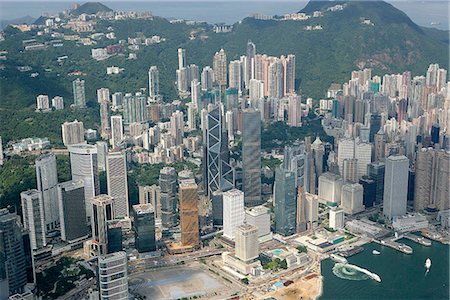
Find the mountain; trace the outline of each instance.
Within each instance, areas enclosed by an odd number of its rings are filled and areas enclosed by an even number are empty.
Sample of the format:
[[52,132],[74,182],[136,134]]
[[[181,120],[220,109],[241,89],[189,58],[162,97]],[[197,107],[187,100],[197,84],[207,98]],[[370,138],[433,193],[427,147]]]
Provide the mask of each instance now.
[[15,19],[10,20],[6,20],[0,21],[0,29],[3,29],[9,25],[14,24],[31,24],[37,19],[32,17],[27,15],[27,16]]
[[100,2],[88,2],[81,5],[76,9],[75,9],[71,12],[73,15],[90,14],[95,14],[99,12],[109,12],[113,10]]

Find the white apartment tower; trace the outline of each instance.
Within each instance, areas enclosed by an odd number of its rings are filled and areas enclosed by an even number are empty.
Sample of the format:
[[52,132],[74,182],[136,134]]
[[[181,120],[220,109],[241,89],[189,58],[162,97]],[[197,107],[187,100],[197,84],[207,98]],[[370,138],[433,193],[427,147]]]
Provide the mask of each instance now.
[[129,217],[128,192],[127,180],[127,176],[126,157],[124,153],[118,152],[110,152],[107,156],[106,173],[107,171],[107,181],[108,195],[114,198],[115,218],[125,218]]
[[244,201],[244,193],[237,189],[233,189],[223,193],[223,233],[226,238],[230,239],[234,239],[235,235],[236,228],[244,223],[245,216]]
[[76,120],[72,121],[74,122],[64,122],[62,125],[62,137],[64,145],[66,146],[83,143],[85,142],[84,135],[84,127],[83,122]]
[[34,189],[20,193],[21,199],[22,210],[23,224],[24,228],[30,232],[30,242],[32,250],[38,249],[47,246],[46,237],[46,233],[44,211],[44,204],[40,192]]
[[35,162],[36,168],[37,189],[41,194],[44,207],[44,211],[46,230],[51,231],[55,230],[59,225],[59,212],[58,205],[57,188],[58,180],[57,173],[56,156],[53,154],[46,154],[37,158]]

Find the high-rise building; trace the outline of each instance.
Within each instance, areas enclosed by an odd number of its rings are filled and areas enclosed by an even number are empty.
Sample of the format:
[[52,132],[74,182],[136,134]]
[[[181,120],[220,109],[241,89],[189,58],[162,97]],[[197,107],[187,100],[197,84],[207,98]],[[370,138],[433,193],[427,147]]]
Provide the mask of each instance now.
[[161,211],[160,194],[161,190],[159,186],[157,185],[154,185],[150,186],[139,186],[139,204],[145,204],[149,203],[153,206],[155,213],[155,220],[161,221]]
[[368,177],[364,177],[359,180],[359,185],[360,183],[363,187],[363,205],[367,208],[373,207],[376,203],[376,181]]
[[357,182],[358,180],[358,161],[356,158],[350,159],[346,158],[348,159],[344,159],[343,164],[343,170],[342,175],[344,182]]
[[178,69],[185,68],[187,66],[186,59],[186,50],[182,48],[178,48]]
[[323,201],[327,203],[327,205],[332,206],[336,206],[341,203],[341,191],[343,180],[339,175],[329,172],[327,172],[322,174],[319,178],[318,193],[318,198]]
[[157,67],[158,66],[151,66],[148,72],[149,82],[148,81],[149,86],[148,91],[149,95],[152,99],[156,99],[159,95],[159,71]]
[[149,203],[145,204],[133,205],[133,209],[134,221],[133,225],[135,234],[135,247],[139,252],[143,252],[156,251],[155,224],[155,211],[153,206]]
[[77,79],[73,81],[73,87],[74,105],[75,107],[84,108],[86,107],[85,88],[85,81],[78,78]]
[[202,91],[206,91],[212,89],[214,80],[214,76],[213,69],[209,66],[207,66],[203,68],[201,75],[201,87]]
[[202,108],[201,97],[201,86],[200,82],[196,79],[193,79],[191,83],[191,102],[195,111],[195,113],[199,112]]
[[175,141],[175,145],[179,145],[182,144],[183,139],[184,125],[184,113],[178,110],[174,112],[173,112],[170,118],[170,132]]
[[190,82],[189,81],[189,70],[185,67],[181,68],[176,70],[177,86],[178,92],[182,93],[186,93],[188,91]]
[[436,209],[441,210],[448,210],[450,205],[449,201],[450,151],[436,150],[432,148],[422,148],[417,153],[415,168],[414,211],[421,211],[428,208],[432,210]]
[[259,111],[252,109],[245,109],[243,112],[242,152],[243,176],[243,190],[245,197],[245,202],[246,206],[256,206],[262,204],[261,193],[261,119]]
[[91,220],[92,236],[94,249],[93,250],[96,255],[105,255],[107,252],[108,237],[107,234],[108,226],[108,221],[115,219],[114,212],[114,200],[111,196],[105,195],[98,195],[91,199],[90,204],[92,217]]
[[248,87],[249,81],[255,78],[255,65],[256,47],[254,43],[253,43],[249,40],[247,43],[247,62],[245,76],[245,83],[246,87]]
[[285,93],[284,88],[284,69],[283,62],[277,58],[273,58],[270,62],[268,66],[267,73],[267,93],[266,95],[272,98],[280,99],[284,97]]
[[137,95],[126,94],[123,100],[123,106],[124,112],[123,110],[124,122],[125,124],[138,123],[144,122],[147,120],[146,105],[147,101],[145,96],[144,96],[139,93],[135,94]]
[[106,157],[108,153],[108,143],[105,141],[97,141],[96,143],[97,151],[98,167],[99,171],[106,171]]
[[237,89],[240,93],[242,90],[242,66],[240,61],[238,60],[234,60],[229,62],[229,87]]
[[110,92],[108,88],[102,88],[97,90],[97,98],[100,108],[100,122],[101,124],[100,131],[102,138],[107,139],[110,135],[110,121],[109,117],[110,111]]
[[216,226],[220,226],[220,228],[223,224],[223,192],[219,190],[213,192],[210,196],[212,204],[212,213],[213,225]]
[[297,196],[295,184],[296,177],[295,173],[287,170],[280,166],[276,169],[275,176],[274,196],[275,226],[275,231],[284,236],[288,236],[296,233],[297,204]]
[[384,187],[385,165],[384,163],[380,162],[374,162],[368,165],[368,176],[375,181],[375,191],[376,189],[375,196],[375,201],[376,205],[383,204]]
[[44,214],[44,204],[42,198],[42,194],[34,189],[23,192],[20,194],[21,198],[22,212],[23,224],[24,228],[30,232],[30,243],[33,250],[41,248],[47,246],[46,234],[46,230]]
[[330,209],[329,214],[329,227],[335,230],[338,230],[344,227],[345,223],[344,222],[344,209],[334,207]]
[[161,212],[161,219],[163,227],[169,229],[176,225],[176,220],[176,193],[177,183],[176,172],[174,168],[170,167],[165,167],[160,170],[159,182],[160,190]]
[[297,191],[297,199],[296,220],[296,229],[297,233],[300,233],[306,230],[307,230],[307,225],[306,208],[307,204],[306,197],[306,193],[303,187],[302,186],[298,186]]
[[381,116],[378,114],[372,114],[370,117],[370,125],[369,140],[372,144],[374,141],[375,134],[379,132],[381,127]]
[[408,158],[402,155],[398,155],[394,156],[389,156],[385,161],[385,175],[384,186],[383,209],[383,213],[390,221],[394,217],[401,216],[406,214],[407,200],[408,182],[409,162]]
[[59,209],[61,233],[61,239],[69,243],[83,239],[88,236],[88,228],[86,225],[86,208],[85,201],[84,184],[82,180],[73,180],[62,183],[57,186],[58,193]]
[[128,292],[128,283],[127,260],[127,256],[126,252],[121,251],[105,255],[99,256],[98,261],[98,270],[99,292],[99,300],[106,300],[115,299],[118,300],[125,300],[129,299]]
[[120,92],[115,92],[117,93],[113,93],[111,99],[112,97],[112,106],[115,111],[121,107],[122,107],[123,98],[123,94]]
[[289,97],[289,102],[288,121],[288,125],[291,126],[297,127],[301,126],[301,114],[302,116],[301,107],[301,97],[296,94],[290,94]]
[[339,170],[340,174],[343,174],[343,163],[345,159],[351,159],[355,158],[355,141],[349,138],[345,138],[338,141],[338,162]]
[[374,160],[375,162],[379,161],[383,161],[385,157],[385,144],[386,146],[385,136],[384,132],[380,131],[374,135]]
[[44,214],[45,224],[47,232],[55,230],[59,224],[59,214],[57,192],[57,188],[58,180],[57,173],[56,156],[53,154],[46,154],[37,158],[35,162],[36,168],[37,189],[41,194],[44,207]]
[[25,256],[24,245],[22,237],[22,229],[20,225],[19,217],[14,213],[10,213],[7,208],[0,209],[0,286],[2,286],[2,281],[7,280],[7,286],[10,295],[17,293],[21,293],[27,282],[26,260]]
[[363,177],[362,176],[368,175],[367,174],[367,166],[371,163],[372,151],[372,145],[369,143],[365,143],[357,140],[355,144],[355,157],[357,160],[357,173],[358,179]]
[[295,93],[295,63],[296,65],[295,59],[295,55],[293,54],[289,54],[285,60],[284,58],[284,87],[285,95],[292,93]]
[[56,110],[60,110],[64,109],[64,102],[63,97],[59,96],[56,96],[52,98],[52,107],[56,108],[54,109]]
[[110,142],[112,147],[114,148],[120,145],[124,138],[123,135],[123,127],[122,116],[120,115],[114,115],[116,116],[111,116],[111,126],[112,130],[111,131],[112,133]]
[[227,56],[223,48],[218,52],[216,52],[213,58],[213,59],[214,81],[219,85],[224,87],[227,83]]
[[127,173],[127,168],[126,157],[125,153],[117,152],[110,152],[107,156],[106,173],[107,177],[107,181],[108,195],[114,198],[115,217],[119,219],[122,218],[128,218],[129,216],[128,194]]
[[0,165],[1,167],[4,163],[4,156],[3,149],[2,138],[0,135]]
[[207,191],[209,195],[218,190],[222,191],[226,191],[234,187],[234,171],[229,162],[229,155],[227,135],[223,131],[223,124],[221,111],[219,106],[215,106],[207,115],[207,141],[206,152],[207,178]]
[[239,259],[245,262],[249,262],[259,257],[259,252],[258,233],[258,229],[256,226],[249,224],[245,223],[236,227],[235,236],[235,256]]
[[45,111],[50,109],[50,106],[49,99],[48,95],[38,95],[36,100],[36,104],[37,110],[40,110]]
[[266,207],[261,205],[261,206],[252,207],[245,210],[245,222],[258,228],[258,238],[270,235],[271,231],[270,226],[271,226],[270,215],[270,210]]
[[236,230],[237,227],[243,224],[245,219],[244,198],[244,193],[241,191],[236,189],[232,189],[223,193],[223,236],[229,239],[234,239]]
[[71,170],[72,180],[78,181],[79,180],[84,180],[85,197],[86,211],[86,215],[88,219],[91,217],[91,210],[90,201],[92,198],[100,193],[99,178],[98,171],[97,154],[97,150],[96,146],[85,144],[78,144],[74,145],[70,145],[68,148],[70,154]]
[[85,142],[84,135],[84,129],[83,122],[76,120],[72,122],[64,122],[62,125],[62,137],[64,145],[67,146],[75,144],[83,143]]
[[181,237],[181,241],[182,245],[190,245],[196,247],[200,244],[199,229],[198,194],[197,193],[198,188],[196,183],[194,179],[188,179],[182,181],[179,186],[180,200],[180,217]]
[[364,211],[363,198],[363,186],[358,183],[346,183],[342,186],[341,199],[341,206],[346,214],[355,214]]
[[251,79],[248,84],[249,94],[249,98],[251,102],[257,101],[258,100],[264,97],[264,83],[260,80],[255,79]]
[[107,254],[111,253],[118,252],[123,250],[123,230],[122,226],[125,225],[119,220],[113,220],[107,222]]

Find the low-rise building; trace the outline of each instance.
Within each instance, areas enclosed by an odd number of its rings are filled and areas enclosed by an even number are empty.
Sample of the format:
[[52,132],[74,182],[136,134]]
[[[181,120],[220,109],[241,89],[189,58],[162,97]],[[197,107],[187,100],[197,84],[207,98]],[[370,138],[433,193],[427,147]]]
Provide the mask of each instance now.
[[429,223],[426,217],[420,214],[412,214],[410,215],[401,216],[397,217],[394,217],[392,225],[395,230],[397,231],[404,232],[417,231],[428,227]]

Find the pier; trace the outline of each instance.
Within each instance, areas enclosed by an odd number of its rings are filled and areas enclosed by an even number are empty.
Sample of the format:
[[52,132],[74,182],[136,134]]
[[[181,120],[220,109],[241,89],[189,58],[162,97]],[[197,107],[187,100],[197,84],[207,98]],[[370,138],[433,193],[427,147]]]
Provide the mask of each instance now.
[[399,243],[394,240],[388,240],[390,239],[382,240],[378,240],[374,239],[373,241],[384,246],[386,246],[392,248],[408,255],[413,253],[413,252],[412,248],[407,245],[400,243]]
[[418,236],[413,234],[405,234],[404,237],[405,238],[407,239],[428,247],[432,245],[431,241],[423,237]]

